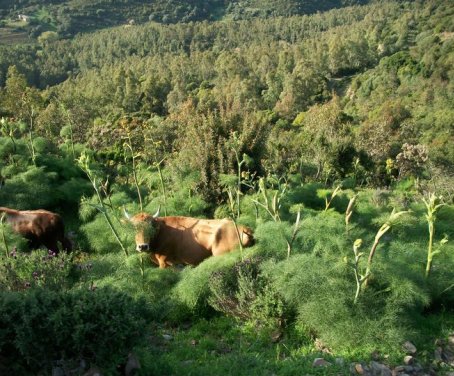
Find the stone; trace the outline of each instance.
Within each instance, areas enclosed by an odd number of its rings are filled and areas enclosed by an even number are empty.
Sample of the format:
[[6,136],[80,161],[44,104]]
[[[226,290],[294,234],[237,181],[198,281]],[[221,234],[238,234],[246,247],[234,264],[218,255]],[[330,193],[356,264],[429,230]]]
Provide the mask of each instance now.
[[65,376],[65,374],[64,370],[60,367],[54,367],[52,370],[52,376]]
[[315,358],[313,362],[312,367],[327,367],[332,365],[331,363],[322,358]]
[[444,359],[442,357],[443,351],[444,350],[440,347],[437,347],[434,352],[434,359],[436,362],[440,362]]
[[350,366],[350,371],[352,375],[368,375],[368,372],[367,367],[360,363],[352,363]]
[[335,359],[335,364],[338,366],[343,366],[345,365],[345,361],[344,358],[339,357]]
[[392,371],[385,365],[375,361],[371,361],[370,365],[371,373],[374,376],[392,376]]
[[403,345],[404,350],[408,353],[406,354],[412,354],[412,355],[416,353],[417,351],[417,349],[410,341],[406,341]]
[[96,367],[92,367],[82,376],[102,376],[102,374],[100,370]]
[[169,341],[173,339],[173,337],[171,335],[167,334],[163,334],[162,336],[165,340]]
[[125,367],[125,376],[131,376],[135,374],[136,373],[135,371],[141,368],[140,363],[136,356],[132,353],[131,352],[128,356],[128,360]]
[[394,374],[400,374],[405,371],[405,367],[401,365],[402,366],[398,366],[394,368],[393,373]]
[[450,347],[451,345],[454,349],[454,333],[450,334],[448,338],[448,343]]
[[407,365],[412,365],[414,362],[414,357],[410,355],[408,355],[404,357],[404,364]]

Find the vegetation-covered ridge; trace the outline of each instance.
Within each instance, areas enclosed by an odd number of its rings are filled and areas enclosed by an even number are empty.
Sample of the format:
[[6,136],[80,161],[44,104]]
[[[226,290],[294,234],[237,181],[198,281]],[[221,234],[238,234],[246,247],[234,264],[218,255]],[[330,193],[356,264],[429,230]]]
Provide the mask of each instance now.
[[61,36],[67,36],[108,27],[129,24],[136,24],[151,21],[162,23],[170,23],[226,19],[248,19],[258,17],[263,18],[279,16],[287,16],[320,12],[335,8],[367,3],[369,0],[333,0],[320,2],[312,0],[282,0],[278,1],[260,0],[211,0],[207,1],[195,0],[188,1],[174,0],[158,0],[154,1],[132,0],[103,0],[89,1],[81,0],[59,1],[8,1],[0,1],[0,13],[4,26],[13,27],[25,30],[33,37],[37,37],[43,32],[50,30],[57,32]]
[[[311,173],[318,178],[336,179],[354,175],[364,183],[388,185],[393,179],[411,174],[418,177],[442,176],[441,168],[452,174],[452,82],[452,2],[437,1],[429,3],[387,3],[336,10],[311,16],[230,22],[180,24],[164,26],[156,24],[103,31],[69,40],[45,43],[42,48],[26,47],[7,49],[0,56],[0,81],[4,83],[2,113],[26,120],[26,107],[33,106],[35,131],[39,134],[59,138],[63,123],[72,120],[75,140],[114,152],[121,144],[99,136],[113,132],[117,141],[130,134],[140,151],[146,146],[142,133],[160,145],[158,157],[166,156],[166,165],[176,167],[175,173],[183,176],[194,168],[202,173],[202,189],[209,193],[218,185],[219,175],[233,170],[232,161],[226,155],[232,132],[241,132],[240,150],[253,159],[252,170],[261,173],[265,167],[281,172],[302,172],[306,167],[316,169]],[[27,101],[18,100],[26,86],[48,87],[42,91],[30,89],[34,96]],[[18,75],[25,74],[26,81],[17,80]],[[212,137],[207,141],[206,132],[212,132]],[[183,164],[189,170],[181,171]]]

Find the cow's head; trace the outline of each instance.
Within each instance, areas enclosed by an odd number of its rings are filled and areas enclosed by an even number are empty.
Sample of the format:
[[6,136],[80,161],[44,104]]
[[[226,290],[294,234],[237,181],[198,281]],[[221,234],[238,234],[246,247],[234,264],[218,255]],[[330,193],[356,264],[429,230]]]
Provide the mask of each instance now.
[[125,210],[125,215],[130,223],[132,223],[136,231],[135,235],[136,249],[139,252],[150,252],[150,244],[153,239],[156,235],[158,229],[158,225],[156,219],[159,214],[159,208],[157,212],[154,216],[144,213],[140,213],[133,216],[129,216]]

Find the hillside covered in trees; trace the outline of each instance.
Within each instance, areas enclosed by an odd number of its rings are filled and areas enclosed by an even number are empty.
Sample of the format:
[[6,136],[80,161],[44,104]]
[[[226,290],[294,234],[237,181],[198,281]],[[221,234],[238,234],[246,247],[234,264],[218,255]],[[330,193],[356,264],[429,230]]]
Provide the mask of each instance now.
[[270,17],[309,14],[341,7],[367,3],[367,0],[333,0],[320,2],[312,0],[285,0],[281,1],[259,0],[210,0],[206,1],[196,0],[187,1],[175,0],[157,0],[153,1],[133,0],[98,0],[94,1],[76,0],[65,1],[61,0],[39,1],[32,0],[22,1],[14,1],[2,0],[0,4],[0,15],[6,19],[17,20],[20,14],[27,16],[31,25],[22,25],[34,36],[48,29],[65,36],[112,26],[131,23],[144,23],[150,21],[160,22],[165,24],[170,23],[198,21],[209,21],[225,19],[237,20],[258,17]]
[[[42,250],[29,252],[27,245],[0,216],[0,316],[12,325],[0,326],[0,372],[13,370],[21,375],[80,367],[80,375],[95,365],[108,374],[121,373],[132,352],[142,363],[142,374],[255,374],[340,374],[351,375],[359,360],[379,362],[396,371],[404,356],[403,344],[410,340],[419,347],[409,375],[452,372],[454,361],[448,339],[454,330],[453,248],[454,224],[454,3],[447,0],[417,1],[173,1],[24,1],[0,1],[1,31],[22,27],[23,39],[0,38],[0,206],[25,210],[43,208],[62,214],[75,246],[72,253],[55,255]],[[148,259],[133,252],[134,230],[122,221],[124,211],[154,213],[160,207],[163,215],[227,218],[253,229],[257,245],[223,257],[212,257],[197,266],[159,270]],[[321,356],[329,359],[332,368],[312,368],[313,359]],[[53,330],[56,341],[46,342],[45,330]],[[16,25],[19,13],[32,17]],[[97,328],[107,336],[93,336],[90,328]],[[35,319],[43,324],[29,333]],[[434,342],[440,352],[434,361]]]
[[[177,166],[181,158],[202,174],[204,189],[216,185],[219,173],[227,173],[233,168],[225,153],[233,131],[242,133],[241,150],[253,159],[255,172],[271,169],[283,173],[300,173],[331,180],[356,175],[360,182],[387,186],[393,179],[407,177],[451,176],[454,159],[452,148],[452,97],[453,51],[452,8],[449,2],[405,3],[386,2],[374,5],[346,8],[312,16],[166,25],[152,23],[141,26],[122,27],[39,45],[19,45],[14,48],[0,46],[0,83],[3,87],[1,113],[29,123],[32,107],[35,133],[57,139],[69,118],[74,124],[74,140],[111,152],[122,145],[112,145],[112,139],[97,136],[113,131],[119,140],[130,132],[140,150],[146,146],[144,132],[161,146],[159,153],[169,156],[166,163]],[[209,141],[204,139],[208,131],[213,134]],[[28,96],[20,100],[26,87]]]

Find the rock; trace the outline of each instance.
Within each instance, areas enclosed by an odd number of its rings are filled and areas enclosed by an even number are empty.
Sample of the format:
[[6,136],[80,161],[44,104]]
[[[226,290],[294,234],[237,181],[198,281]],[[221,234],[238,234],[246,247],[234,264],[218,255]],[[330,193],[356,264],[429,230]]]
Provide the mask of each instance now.
[[342,366],[340,367],[344,366],[345,362],[344,358],[336,358],[335,360],[335,364],[338,366]]
[[64,370],[60,367],[54,367],[52,370],[52,376],[65,376],[65,374]]
[[164,339],[165,340],[169,341],[173,339],[173,337],[171,335],[167,334],[163,334],[162,336]]
[[371,373],[374,376],[392,376],[392,372],[386,365],[379,363],[375,361],[371,361],[370,365]]
[[406,341],[403,345],[404,350],[409,354],[413,355],[414,354],[417,352],[417,348],[409,341]]
[[315,358],[313,362],[312,367],[324,367],[331,366],[332,364],[324,359],[322,358]]
[[403,366],[398,366],[396,367],[395,367],[393,371],[393,375],[397,375],[397,374],[401,375],[401,373],[405,371],[405,367]]
[[353,375],[365,375],[365,376],[369,375],[368,368],[362,364],[360,363],[352,363],[350,366],[350,373]]
[[128,356],[128,360],[125,367],[125,376],[130,376],[135,374],[136,373],[135,371],[141,368],[140,363],[136,356],[132,353],[131,352]]
[[404,364],[407,365],[412,365],[414,362],[414,357],[410,355],[408,355],[404,357]]
[[100,370],[96,367],[92,367],[82,376],[102,376],[102,374]]
[[434,352],[434,360],[437,362],[442,362],[443,360],[442,356],[443,352],[443,351],[442,347],[437,347]]
[[448,340],[448,345],[453,348],[454,348],[454,333],[453,333],[449,335]]
[[452,364],[454,360],[454,353],[448,349],[445,348],[442,354],[443,359],[449,364],[452,365]]

